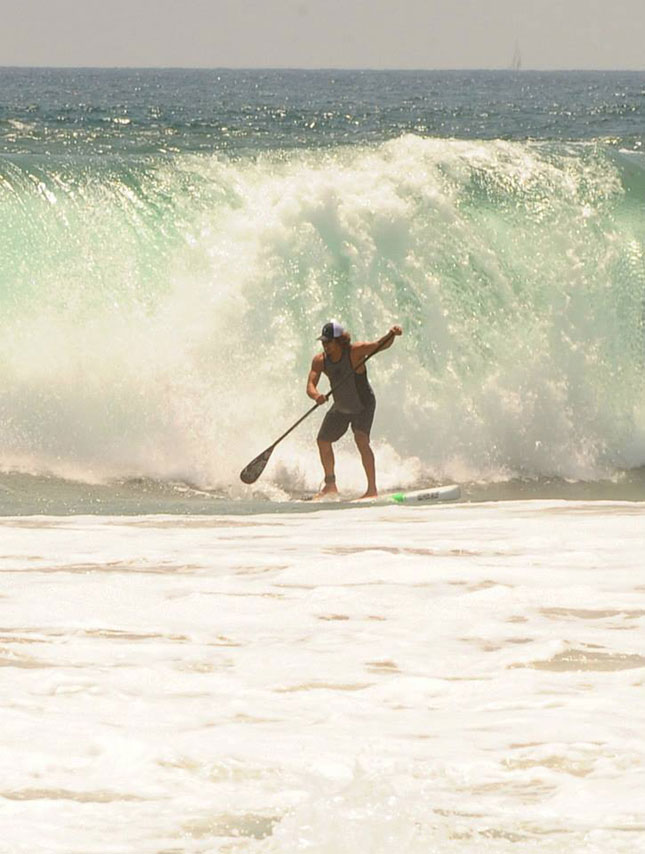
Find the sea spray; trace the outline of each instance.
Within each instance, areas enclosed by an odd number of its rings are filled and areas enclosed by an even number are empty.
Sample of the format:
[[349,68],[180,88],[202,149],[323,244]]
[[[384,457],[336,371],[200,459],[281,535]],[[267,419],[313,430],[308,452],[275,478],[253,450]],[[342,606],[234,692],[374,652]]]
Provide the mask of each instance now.
[[[368,366],[378,400],[374,434],[380,454],[382,486],[420,478],[596,477],[645,464],[642,369],[645,280],[641,216],[629,181],[643,182],[638,155],[623,158],[602,145],[429,139],[408,135],[379,145],[245,156],[114,157],[91,163],[71,157],[5,159],[0,166],[1,337],[0,350],[1,465],[91,479],[145,475],[229,488],[242,467],[310,405],[303,388],[320,325],[330,316],[339,316],[358,341],[379,337],[396,321],[406,334]],[[320,419],[315,414],[279,449],[262,479],[316,486],[319,473],[313,440]],[[348,485],[360,485],[363,475],[348,438],[339,451]]]

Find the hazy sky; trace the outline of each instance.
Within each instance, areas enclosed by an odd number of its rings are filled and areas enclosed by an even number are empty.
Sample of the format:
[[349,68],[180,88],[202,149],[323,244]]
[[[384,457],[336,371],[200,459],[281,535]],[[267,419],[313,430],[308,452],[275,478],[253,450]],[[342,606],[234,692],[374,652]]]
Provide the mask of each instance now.
[[645,68],[645,0],[252,0],[2,0],[2,22],[0,28],[0,65],[93,66],[461,68],[501,68],[509,66],[517,41],[525,68]]

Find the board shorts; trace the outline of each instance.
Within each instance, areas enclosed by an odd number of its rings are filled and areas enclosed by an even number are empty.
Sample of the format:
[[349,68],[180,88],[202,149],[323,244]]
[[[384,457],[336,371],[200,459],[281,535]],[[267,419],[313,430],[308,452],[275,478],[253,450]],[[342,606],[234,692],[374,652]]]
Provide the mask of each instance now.
[[346,432],[350,424],[354,433],[359,432],[365,433],[369,436],[375,413],[376,401],[373,397],[363,409],[355,413],[344,413],[332,408],[326,414],[321,425],[317,438],[323,441],[334,442],[340,439]]

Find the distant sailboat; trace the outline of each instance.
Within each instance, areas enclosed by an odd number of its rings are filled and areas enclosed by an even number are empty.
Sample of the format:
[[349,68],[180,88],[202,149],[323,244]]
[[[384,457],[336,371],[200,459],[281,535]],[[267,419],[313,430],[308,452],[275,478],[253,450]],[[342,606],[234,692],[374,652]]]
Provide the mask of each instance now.
[[511,62],[511,70],[517,71],[521,70],[522,66],[522,60],[518,42],[516,42],[514,51]]

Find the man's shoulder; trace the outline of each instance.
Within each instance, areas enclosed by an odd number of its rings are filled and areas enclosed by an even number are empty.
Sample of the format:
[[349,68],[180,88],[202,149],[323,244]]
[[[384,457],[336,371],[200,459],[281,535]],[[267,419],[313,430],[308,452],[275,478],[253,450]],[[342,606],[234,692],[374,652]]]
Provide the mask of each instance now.
[[370,342],[357,342],[351,344],[349,349],[350,351],[350,355],[354,358],[359,358],[363,356],[367,351],[370,346]]

